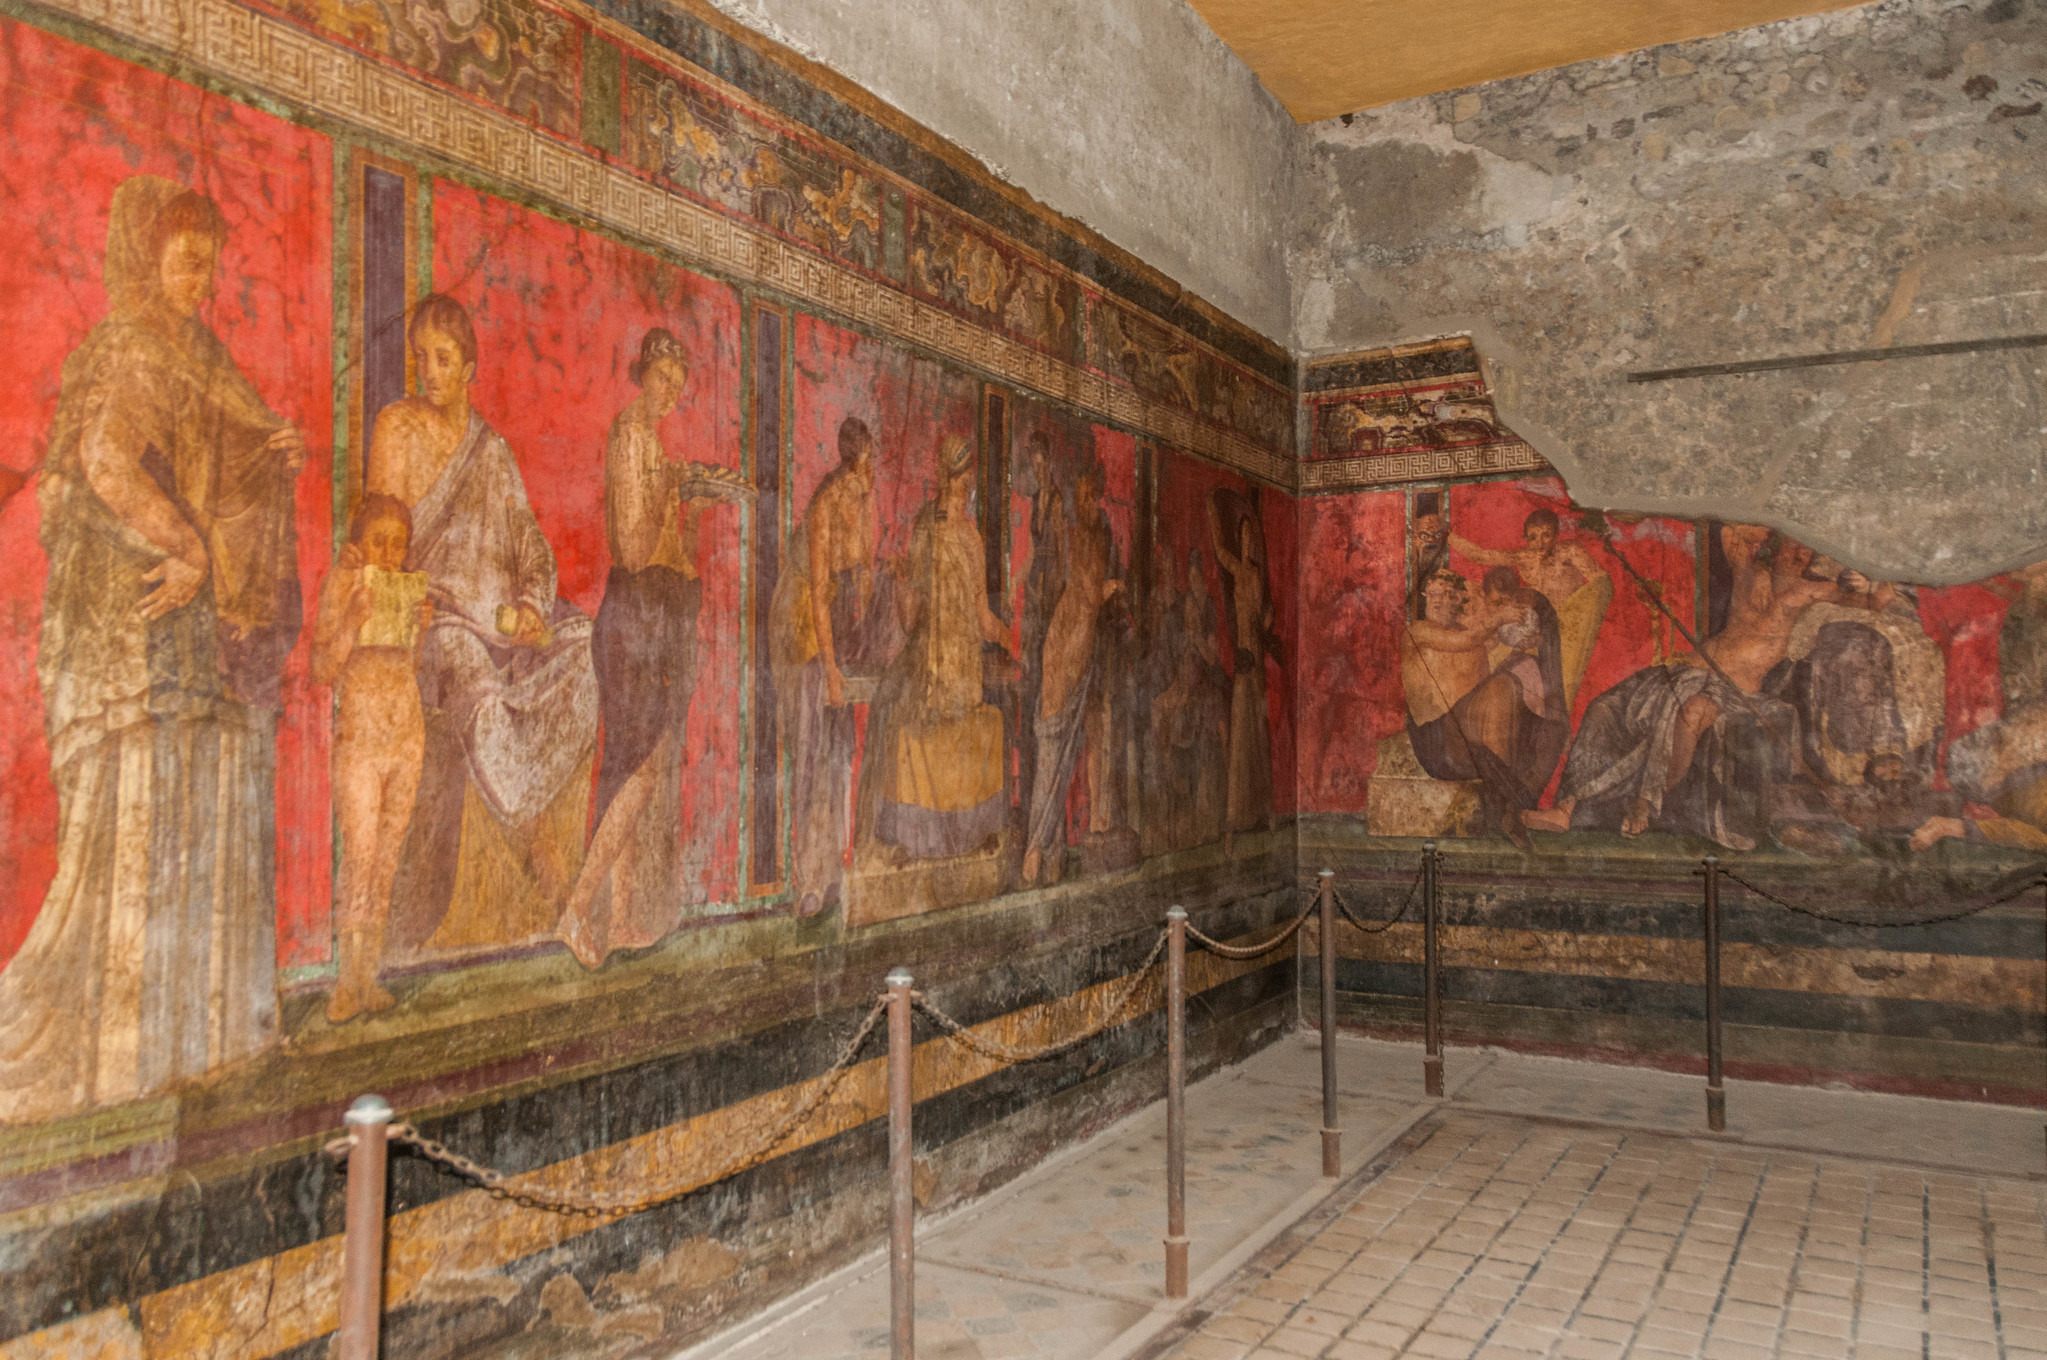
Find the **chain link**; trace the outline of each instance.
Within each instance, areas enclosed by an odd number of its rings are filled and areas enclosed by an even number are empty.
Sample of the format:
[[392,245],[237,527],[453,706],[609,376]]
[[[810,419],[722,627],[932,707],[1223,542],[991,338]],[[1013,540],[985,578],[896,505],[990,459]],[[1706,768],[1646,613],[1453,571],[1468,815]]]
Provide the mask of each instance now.
[[1202,933],[1189,921],[1186,927],[1188,936],[1222,957],[1241,960],[1260,957],[1273,951],[1295,935],[1315,909],[1316,904],[1312,899],[1299,916],[1268,941],[1253,946],[1233,946],[1224,944]]
[[1717,870],[1720,875],[1732,880],[1748,891],[1789,910],[1832,923],[1871,928],[1899,928],[1931,925],[1962,919],[2006,903],[2047,884],[2047,879],[2035,879],[2024,882],[2001,896],[1971,905],[1958,911],[1932,916],[1900,920],[1873,921],[1835,914],[1789,900],[1750,881],[1723,865]]
[[1332,897],[1342,914],[1354,928],[1364,933],[1383,933],[1403,919],[1412,905],[1422,881],[1422,870],[1418,870],[1398,911],[1391,917],[1383,921],[1368,923],[1357,916],[1339,893],[1331,886]]
[[1041,1060],[1066,1051],[1113,1024],[1134,998],[1138,988],[1159,960],[1167,943],[1168,935],[1163,930],[1142,964],[1120,982],[1115,1001],[1108,1009],[1100,1029],[1080,1033],[1061,1041],[1034,1049],[1009,1046],[982,1037],[940,1009],[923,993],[913,993],[913,1000],[918,1010],[972,1051],[985,1058],[1011,1065]]
[[[535,1210],[603,1218],[635,1214],[679,1197],[693,1189],[748,1169],[785,1140],[830,1096],[887,1010],[888,997],[879,998],[804,1100],[717,1172],[636,1195],[598,1195],[517,1183],[515,1178],[450,1149],[443,1142],[425,1137],[411,1124],[393,1124],[386,1129],[389,1142],[406,1146],[497,1198]],[[985,1039],[934,1005],[923,993],[913,993],[913,1004],[973,1052],[1007,1064],[1036,1061],[1064,1052],[1100,1031],[1088,1031],[1040,1048],[1020,1048]],[[1111,1022],[1122,1016],[1160,959],[1169,937],[1163,930],[1142,963],[1119,983],[1105,1017]],[[1225,946],[1188,925],[1188,935],[1217,953],[1230,958],[1253,958],[1272,951],[1298,931],[1314,908],[1314,903],[1268,943],[1247,947]],[[327,1144],[328,1155],[346,1155],[354,1135]]]
[[[888,1008],[886,996],[877,1002],[805,1099],[714,1175],[689,1177],[686,1181],[637,1195],[595,1195],[514,1183],[514,1178],[449,1149],[442,1142],[424,1137],[410,1124],[393,1124],[388,1131],[390,1142],[405,1145],[498,1198],[533,1209],[569,1215],[608,1217],[632,1215],[679,1197],[694,1188],[746,1170],[780,1144],[818,1108],[833,1091]],[[348,1138],[329,1145],[329,1152],[347,1148]]]

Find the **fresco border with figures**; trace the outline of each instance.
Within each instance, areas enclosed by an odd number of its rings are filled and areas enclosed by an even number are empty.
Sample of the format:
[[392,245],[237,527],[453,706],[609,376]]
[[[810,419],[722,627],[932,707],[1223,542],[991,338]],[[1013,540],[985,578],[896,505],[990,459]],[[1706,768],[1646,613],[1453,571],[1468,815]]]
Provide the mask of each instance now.
[[[848,262],[759,219],[784,220],[756,200],[746,216],[652,171],[631,169],[594,149],[492,107],[469,92],[429,82],[397,63],[232,0],[57,0],[48,9],[99,26],[213,76],[333,119],[553,202],[704,265],[855,319],[1273,483],[1292,485],[1291,436],[1282,417],[1288,389],[1187,333],[1172,337],[1162,354],[1126,349],[1114,367],[1083,364],[1003,332],[1000,309],[930,303],[874,265]],[[1145,381],[1160,366],[1199,375],[1170,385]],[[841,175],[888,176],[843,153]],[[669,77],[712,90],[716,83],[688,74],[670,57]],[[986,230],[977,252],[1019,249]],[[524,12],[553,13],[536,0],[502,0]],[[1129,305],[1089,288],[1098,304],[1130,312]],[[1080,277],[1048,261],[1040,264],[1072,286]],[[29,0],[12,0],[26,16],[44,7]],[[967,321],[978,310],[993,326]]]
[[1477,352],[1468,336],[1453,337],[1315,359],[1303,365],[1302,394],[1307,442],[1299,483],[1303,493],[1335,492],[1359,487],[1549,472],[1549,464],[1533,448],[1499,423]]

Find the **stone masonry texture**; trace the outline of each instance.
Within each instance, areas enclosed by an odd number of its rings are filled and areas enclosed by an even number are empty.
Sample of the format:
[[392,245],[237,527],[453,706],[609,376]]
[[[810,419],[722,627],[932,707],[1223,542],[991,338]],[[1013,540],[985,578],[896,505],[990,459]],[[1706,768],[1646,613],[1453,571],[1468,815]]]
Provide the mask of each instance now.
[[1630,384],[1631,370],[2047,332],[2047,7],[2038,0],[1886,0],[1882,2],[1405,102],[1304,130],[1290,255],[1297,349],[1311,357],[1468,330],[1487,362],[1502,418],[1562,470],[1580,504],[1768,521],[1867,570],[1909,580],[1953,582],[2012,565],[2047,538],[2041,349]]

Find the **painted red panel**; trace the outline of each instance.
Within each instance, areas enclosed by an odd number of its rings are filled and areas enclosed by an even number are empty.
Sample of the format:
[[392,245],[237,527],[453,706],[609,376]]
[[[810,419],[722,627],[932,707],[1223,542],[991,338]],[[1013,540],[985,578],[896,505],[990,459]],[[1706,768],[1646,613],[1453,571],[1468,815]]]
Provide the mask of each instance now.
[[[1391,491],[1304,501],[1301,518],[1304,685],[1301,702],[1303,808],[1320,812],[1363,812],[1378,742],[1402,728],[1406,712],[1399,671],[1406,588],[1406,492]],[[1509,550],[1521,547],[1526,516],[1541,507],[1560,514],[1564,541],[1580,545],[1614,582],[1614,595],[1594,644],[1573,709],[1574,729],[1591,700],[1620,680],[1686,646],[1682,634],[1651,602],[1648,594],[1615,554],[1620,552],[1686,629],[1694,626],[1694,528],[1686,521],[1649,518],[1612,521],[1611,544],[1582,526],[1559,479],[1545,478],[1516,482],[1464,484],[1448,489],[1452,531],[1482,549]],[[1447,567],[1476,581],[1485,567],[1453,551]]]
[[[1544,478],[1515,482],[1471,484],[1450,488],[1450,522],[1454,533],[1483,548],[1510,549],[1522,546],[1524,521],[1531,510],[1546,508],[1561,516],[1563,541],[1580,544],[1613,580],[1614,592],[1572,709],[1574,730],[1590,701],[1628,675],[1688,645],[1613,553],[1616,547],[1642,578],[1661,589],[1661,600],[1685,627],[1693,629],[1696,575],[1693,525],[1686,521],[1650,518],[1631,523],[1614,520],[1611,548],[1577,524],[1568,494],[1559,478]],[[1449,568],[1475,580],[1483,576],[1485,568],[1452,551]]]
[[[979,425],[980,384],[970,377],[867,336],[805,315],[793,317],[793,459],[791,523],[801,528],[818,485],[838,461],[838,430],[849,415],[865,422],[875,442],[873,493],[878,558],[898,558],[907,553],[915,516],[935,492],[939,441],[949,432],[974,437]],[[855,704],[854,779],[863,760],[868,704]]]
[[1999,637],[2009,603],[1982,584],[1971,584],[1920,591],[1918,613],[1927,632],[1942,648],[1946,657],[1945,727],[1941,755],[1944,769],[1946,745],[2002,717],[2004,710],[2004,695],[1999,669]]
[[1299,550],[1296,500],[1268,488],[1263,494],[1262,509],[1274,619],[1271,630],[1277,641],[1276,667],[1269,667],[1267,693],[1273,774],[1273,811],[1280,816],[1291,815],[1299,808],[1296,736],[1295,678],[1298,666],[1297,643],[1298,595],[1293,585],[1298,579]]
[[[468,307],[477,332],[480,356],[472,396],[475,407],[505,438],[518,461],[535,516],[557,557],[560,595],[595,616],[610,566],[604,518],[604,456],[609,423],[638,393],[627,374],[647,330],[659,325],[673,332],[691,357],[691,381],[678,409],[660,428],[670,457],[736,468],[741,464],[740,308],[732,288],[492,195],[441,181],[434,202],[434,285]],[[741,643],[739,510],[721,505],[701,516],[699,559],[705,597],[699,623],[700,673],[688,721],[681,835],[685,843],[711,851],[689,899],[730,902],[738,897],[739,736]]]
[[[58,394],[60,364],[109,310],[100,275],[112,195],[120,182],[140,173],[173,179],[213,196],[229,223],[220,272],[205,318],[270,405],[305,430],[313,451],[298,486],[300,568],[308,618],[329,551],[328,520],[332,393],[331,145],[324,136],[15,22],[0,20],[0,179],[7,187],[10,249],[0,255],[0,314],[7,322],[10,356],[0,375],[0,463],[22,471],[40,461]],[[54,868],[55,805],[33,665],[47,567],[36,541],[38,516],[32,485],[0,510],[0,960],[11,956],[32,923]],[[325,692],[309,685],[303,638],[285,672],[285,705],[277,741],[279,953],[284,964],[320,961],[327,954],[330,847]]]
[[875,509],[881,557],[906,553],[914,515],[934,494],[939,441],[947,432],[976,437],[980,384],[970,377],[867,336],[801,314],[794,319],[794,519],[799,525],[818,484],[837,462],[837,435],[842,420],[849,415],[865,421],[875,440]]
[[1353,496],[1308,498],[1300,501],[1299,768],[1300,807],[1307,811],[1363,813],[1379,741],[1405,725],[1398,657],[1405,598],[1405,495],[1401,492],[1373,492]]
[[[1173,451],[1162,456],[1156,538],[1178,589],[1185,589],[1190,550],[1199,553],[1206,590],[1214,603],[1219,663],[1226,674],[1234,678],[1237,664],[1235,638],[1209,525],[1209,497],[1219,488],[1246,495],[1254,489],[1245,477]],[[1292,501],[1269,487],[1258,490],[1261,523],[1266,537],[1266,584],[1273,611],[1270,633],[1280,639],[1280,651],[1269,651],[1265,675],[1268,734],[1272,755],[1274,811],[1290,811],[1296,800],[1290,788],[1295,778],[1290,752],[1292,744],[1291,685],[1283,670],[1293,659],[1286,653],[1284,628],[1289,627],[1291,585],[1286,575],[1297,556]]]

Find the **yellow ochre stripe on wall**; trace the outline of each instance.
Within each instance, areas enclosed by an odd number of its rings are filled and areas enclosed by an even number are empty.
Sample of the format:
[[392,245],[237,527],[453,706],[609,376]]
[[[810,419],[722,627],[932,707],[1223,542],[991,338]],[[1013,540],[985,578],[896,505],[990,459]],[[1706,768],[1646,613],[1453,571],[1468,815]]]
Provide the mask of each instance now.
[[[262,1360],[335,1330],[342,1239],[337,1235],[168,1289],[141,1299],[139,1336],[121,1308],[108,1309],[0,1344],[0,1360],[158,1360],[202,1354],[213,1360]],[[385,1306],[394,1310],[419,1297],[429,1283],[493,1271],[614,1221],[534,1211],[474,1190],[395,1215],[390,1222]],[[730,1156],[811,1094],[820,1079],[813,1078],[515,1177],[511,1185],[607,1192],[673,1185],[693,1189],[712,1182]],[[976,1036],[1006,1046],[1037,1046],[1080,1033],[1094,1034],[1161,1008],[1164,968],[1155,968],[1117,1012],[1110,1011],[1126,984],[1122,977],[970,1027]],[[774,1153],[791,1153],[886,1115],[886,1057],[878,1056],[850,1067],[832,1095]],[[1002,1066],[948,1036],[919,1044],[914,1055],[916,1099],[928,1100],[988,1075]],[[1188,958],[1188,992],[1201,992],[1267,966],[1285,954],[1234,962],[1202,952]]]
[[[1723,981],[1726,986],[1860,997],[2037,1010],[2047,998],[2047,965],[2040,960],[1862,949],[1729,943],[1722,946]],[[1589,935],[1477,926],[1444,926],[1438,936],[1443,966],[1682,983],[1702,983],[1704,962],[1701,941],[1628,935]],[[1337,944],[1340,957],[1381,962],[1420,963],[1423,952],[1422,926],[1403,923],[1381,933],[1366,934],[1349,925],[1339,927]]]

